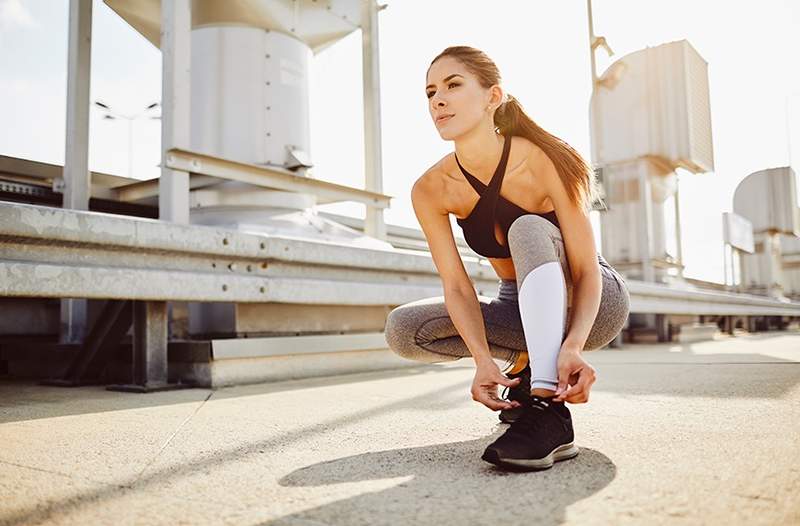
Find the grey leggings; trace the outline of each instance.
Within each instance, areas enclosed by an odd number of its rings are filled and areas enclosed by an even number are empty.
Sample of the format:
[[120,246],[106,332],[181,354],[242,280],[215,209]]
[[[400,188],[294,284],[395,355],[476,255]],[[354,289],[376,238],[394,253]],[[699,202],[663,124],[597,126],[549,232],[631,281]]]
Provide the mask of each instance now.
[[[547,262],[560,261],[567,288],[567,305],[562,342],[568,331],[572,310],[572,278],[560,229],[542,217],[534,215],[523,215],[513,222],[508,233],[507,240],[516,274],[516,280],[500,280],[496,298],[478,295],[479,304],[483,316],[490,353],[494,358],[505,361],[509,366],[515,362],[520,353],[528,352],[517,298],[518,287],[532,270]],[[442,295],[418,300],[398,306],[389,313],[386,324],[385,337],[388,345],[396,353],[408,359],[429,363],[450,361],[472,356],[451,320]],[[624,280],[598,253],[598,258],[602,279],[602,293],[599,309],[583,350],[599,349],[613,340],[625,324],[629,313],[630,297]]]

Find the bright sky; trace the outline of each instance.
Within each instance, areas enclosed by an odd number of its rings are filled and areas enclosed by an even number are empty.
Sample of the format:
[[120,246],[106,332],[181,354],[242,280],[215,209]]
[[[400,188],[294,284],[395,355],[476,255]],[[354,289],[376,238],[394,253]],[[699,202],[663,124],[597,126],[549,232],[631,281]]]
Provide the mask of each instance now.
[[[687,277],[723,282],[722,211],[732,211],[732,196],[738,182],[754,171],[793,163],[799,173],[800,149],[800,1],[720,2],[716,0],[593,0],[595,34],[605,36],[616,55],[611,59],[598,49],[598,74],[617,58],[639,49],[686,38],[709,64],[715,173],[701,174],[679,173],[684,263]],[[430,165],[453,148],[452,142],[442,141],[428,115],[424,90],[425,72],[432,58],[449,45],[466,44],[482,49],[498,63],[506,90],[520,100],[530,116],[541,126],[565,140],[590,160],[588,106],[591,91],[586,4],[584,0],[561,1],[381,0],[389,6],[379,14],[384,193],[395,197],[385,216],[387,223],[418,228],[408,196],[412,182]],[[0,0],[0,123],[0,154],[64,164],[68,0]],[[315,57],[311,74],[311,146],[315,177],[364,188],[361,32],[355,32]],[[160,53],[99,0],[94,0],[91,101],[100,100],[122,113],[133,115],[160,98]],[[103,172],[128,175],[128,123],[102,119],[103,112],[91,110],[90,169]],[[133,174],[139,178],[158,177],[159,120],[140,119],[133,123]],[[318,207],[322,210],[363,218],[363,206],[345,203]]]

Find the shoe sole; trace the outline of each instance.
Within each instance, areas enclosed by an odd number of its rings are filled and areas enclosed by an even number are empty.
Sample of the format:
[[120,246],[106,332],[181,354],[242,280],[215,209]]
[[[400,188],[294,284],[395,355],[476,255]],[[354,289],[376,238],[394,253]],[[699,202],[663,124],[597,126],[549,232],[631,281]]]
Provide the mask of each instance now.
[[500,422],[510,424],[516,421],[522,412],[520,408],[520,410],[501,410],[499,417]]
[[570,459],[578,455],[579,449],[574,445],[574,441],[557,447],[547,455],[540,459],[525,459],[505,458],[499,457],[497,451],[489,449],[485,451],[481,458],[486,461],[495,465],[513,470],[531,471],[548,469],[552,467],[555,462]]

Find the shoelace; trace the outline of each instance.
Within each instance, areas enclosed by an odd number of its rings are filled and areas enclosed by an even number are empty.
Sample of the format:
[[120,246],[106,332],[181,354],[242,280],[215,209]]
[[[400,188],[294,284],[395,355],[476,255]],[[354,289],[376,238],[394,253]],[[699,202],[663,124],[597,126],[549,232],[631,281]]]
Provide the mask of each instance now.
[[[524,400],[524,391],[522,396],[518,396],[512,399],[511,396],[517,391],[521,391],[520,386],[514,387],[504,386],[501,394],[501,398],[508,401],[515,400],[519,401]],[[527,386],[524,387],[527,389]]]
[[[501,398],[508,401],[514,400],[523,401],[526,399],[529,392],[529,382],[524,381],[524,372],[521,372],[512,378],[523,378],[517,386],[515,387],[504,386],[501,394]],[[516,392],[522,393],[521,395],[514,398],[510,397]]]
[[553,410],[547,401],[532,395],[529,401],[520,417],[515,421],[511,423],[511,429],[528,432],[533,430],[541,426],[546,413]]

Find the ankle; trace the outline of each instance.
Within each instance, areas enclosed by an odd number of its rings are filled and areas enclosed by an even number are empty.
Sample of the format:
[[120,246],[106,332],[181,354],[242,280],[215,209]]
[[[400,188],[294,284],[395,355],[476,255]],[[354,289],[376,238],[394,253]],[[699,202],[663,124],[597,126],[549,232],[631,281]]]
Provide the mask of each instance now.
[[554,396],[556,391],[543,388],[534,388],[529,392],[533,396],[538,396],[542,398],[550,398]]

